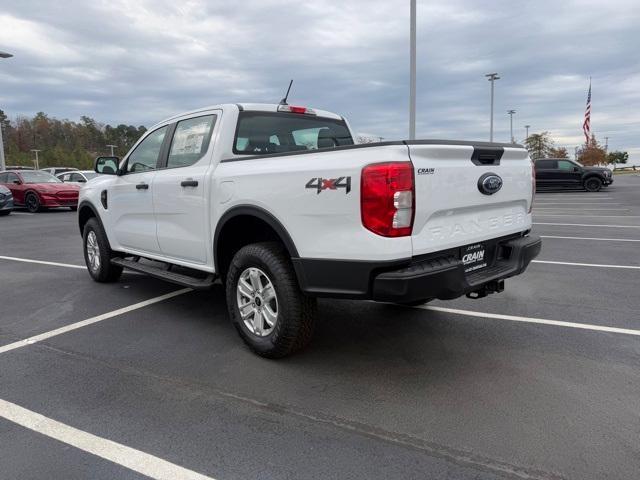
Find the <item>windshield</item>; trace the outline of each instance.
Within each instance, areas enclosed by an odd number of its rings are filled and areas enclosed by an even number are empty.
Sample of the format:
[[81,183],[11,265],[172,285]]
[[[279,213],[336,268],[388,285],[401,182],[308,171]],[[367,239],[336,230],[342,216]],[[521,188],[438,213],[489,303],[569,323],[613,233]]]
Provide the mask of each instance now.
[[61,181],[52,175],[46,172],[40,171],[21,171],[20,174],[24,182],[28,184],[45,183],[61,183]]
[[355,144],[344,120],[337,120],[302,114],[259,112],[242,112],[239,117],[234,149],[234,153],[256,155],[297,151],[306,151]]

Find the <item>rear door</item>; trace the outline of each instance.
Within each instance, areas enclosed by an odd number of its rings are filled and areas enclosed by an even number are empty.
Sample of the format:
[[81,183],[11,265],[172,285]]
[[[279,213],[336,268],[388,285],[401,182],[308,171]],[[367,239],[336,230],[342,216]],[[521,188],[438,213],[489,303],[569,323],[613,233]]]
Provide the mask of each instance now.
[[213,246],[209,244],[210,219],[207,201],[210,182],[207,173],[210,167],[213,148],[213,134],[217,119],[221,114],[221,110],[181,120],[171,127],[169,140],[161,162],[161,167],[155,174],[153,189],[153,197],[158,244],[163,256],[191,263],[205,264]]
[[550,187],[557,183],[555,177],[554,179],[557,169],[557,161],[548,159],[543,159],[535,161],[536,182],[539,187]]
[[466,248],[465,253],[477,259],[484,241],[525,231],[531,227],[530,207],[532,196],[531,164],[527,150],[520,148],[456,144],[452,145],[414,142],[409,144],[410,157],[414,165],[416,195],[414,224],[412,238],[414,256],[456,248]]
[[168,126],[164,126],[155,130],[146,136],[129,155],[123,165],[123,174],[119,175],[108,189],[109,217],[111,224],[111,230],[118,244],[135,252],[158,254],[160,250],[157,239],[152,190],[159,159],[167,137]]

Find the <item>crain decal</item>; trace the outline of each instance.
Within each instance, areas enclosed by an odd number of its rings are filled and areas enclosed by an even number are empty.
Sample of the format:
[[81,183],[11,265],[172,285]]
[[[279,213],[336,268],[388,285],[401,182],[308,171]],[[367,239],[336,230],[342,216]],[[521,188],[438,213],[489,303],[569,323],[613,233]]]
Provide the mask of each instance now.
[[343,188],[346,194],[350,193],[351,189],[351,176],[345,177],[340,177],[333,179],[327,179],[320,177],[315,177],[309,180],[304,188],[311,189],[315,189],[318,195],[324,190],[335,190]]
[[417,171],[418,175],[427,175],[434,174],[435,172],[435,168],[419,168]]

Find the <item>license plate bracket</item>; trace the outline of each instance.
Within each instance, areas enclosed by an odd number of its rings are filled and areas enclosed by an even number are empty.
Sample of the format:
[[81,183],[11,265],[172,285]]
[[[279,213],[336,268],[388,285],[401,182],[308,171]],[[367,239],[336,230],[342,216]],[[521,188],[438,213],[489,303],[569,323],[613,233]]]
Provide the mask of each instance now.
[[476,271],[486,267],[488,265],[487,260],[487,251],[485,243],[476,243],[461,248],[461,258],[464,268],[465,273],[475,272]]

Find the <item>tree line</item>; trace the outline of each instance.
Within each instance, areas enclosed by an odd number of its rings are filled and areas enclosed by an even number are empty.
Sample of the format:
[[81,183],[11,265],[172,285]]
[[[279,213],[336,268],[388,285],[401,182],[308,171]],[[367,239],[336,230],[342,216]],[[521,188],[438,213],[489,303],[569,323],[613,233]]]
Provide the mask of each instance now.
[[87,116],[82,116],[78,122],[53,118],[42,112],[38,112],[34,117],[20,116],[11,121],[1,109],[0,112],[0,127],[3,135],[6,166],[33,166],[35,157],[33,149],[41,150],[38,154],[40,168],[56,166],[74,167],[80,169],[92,169],[95,156],[110,155],[111,149],[106,145],[115,145],[114,154],[121,157],[127,152],[146,130],[146,127],[121,124],[114,126],[100,123]]
[[[627,163],[628,157],[628,152],[616,151],[609,152],[599,143],[593,134],[591,140],[577,149],[577,161],[586,166],[609,164],[623,164]],[[566,148],[562,147],[555,147],[555,143],[548,132],[544,132],[530,135],[525,141],[525,145],[529,152],[532,159],[547,158],[569,158],[569,154]]]

